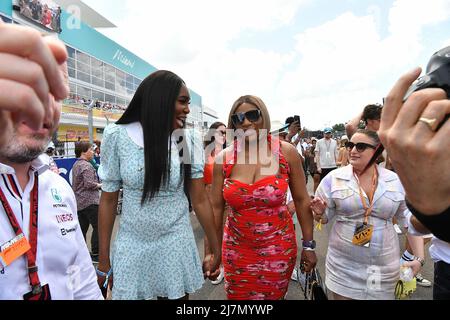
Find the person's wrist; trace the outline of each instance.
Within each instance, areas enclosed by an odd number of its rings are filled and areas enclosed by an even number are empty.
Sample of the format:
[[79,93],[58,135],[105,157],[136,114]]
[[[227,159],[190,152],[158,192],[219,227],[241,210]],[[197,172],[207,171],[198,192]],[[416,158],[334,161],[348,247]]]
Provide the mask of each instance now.
[[104,277],[110,277],[112,275],[113,269],[110,267],[107,271],[104,269],[102,270],[101,268],[97,267],[96,270],[97,275]]
[[303,250],[306,251],[315,251],[316,245],[316,241],[314,240],[303,240],[302,242]]
[[440,198],[436,198],[433,200],[428,197],[428,200],[424,199],[420,199],[419,197],[410,197],[407,193],[406,198],[407,204],[412,213],[417,212],[423,215],[438,215],[444,212],[449,208],[449,204],[443,199],[448,199],[444,197]]
[[97,266],[97,269],[100,269],[102,271],[106,271],[106,272],[111,268],[111,264],[108,256],[107,258],[100,256],[99,256],[99,262]]
[[312,213],[313,217],[315,220],[319,220],[322,219],[322,214],[318,213],[317,213],[313,211]]
[[425,264],[425,259],[417,256],[413,256],[415,257],[412,259],[419,261],[421,265],[422,268]]

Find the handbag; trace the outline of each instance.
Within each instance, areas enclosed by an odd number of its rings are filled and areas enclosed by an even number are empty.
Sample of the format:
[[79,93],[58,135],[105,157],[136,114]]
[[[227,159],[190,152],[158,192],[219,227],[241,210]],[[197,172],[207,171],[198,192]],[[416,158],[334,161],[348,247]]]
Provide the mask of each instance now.
[[318,269],[314,268],[310,273],[305,273],[298,270],[298,275],[300,286],[304,294],[305,300],[328,300],[326,289],[321,277]]

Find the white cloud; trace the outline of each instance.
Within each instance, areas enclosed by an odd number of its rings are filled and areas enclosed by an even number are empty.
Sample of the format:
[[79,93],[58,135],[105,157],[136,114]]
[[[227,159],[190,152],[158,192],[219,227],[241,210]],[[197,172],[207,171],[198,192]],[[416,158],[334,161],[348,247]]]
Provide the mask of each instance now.
[[238,39],[244,32],[262,32],[275,29],[290,24],[301,4],[308,1],[288,0],[276,1],[262,0],[250,0],[242,1],[234,0],[217,2],[205,0],[193,1],[135,1],[126,1],[126,9],[121,20],[116,22],[120,28],[113,30],[105,30],[104,33],[160,69],[168,69],[176,72],[185,80],[187,84],[201,95],[205,104],[218,110],[221,117],[224,120],[233,101],[241,95],[249,93],[260,94],[271,91],[278,80],[285,64],[291,60],[292,53],[281,54],[250,48],[240,48],[234,51],[228,47],[231,40]]
[[[231,103],[242,94],[254,94],[260,96],[266,103],[274,120],[284,120],[288,115],[302,114],[303,124],[313,129],[345,121],[355,116],[367,103],[379,102],[402,73],[417,65],[419,57],[424,54],[423,41],[425,28],[450,19],[450,0],[395,0],[387,17],[382,15],[385,10],[373,5],[367,8],[365,15],[358,16],[348,11],[325,23],[306,30],[300,30],[296,36],[285,35],[295,49],[290,52],[279,52],[252,47],[230,48],[230,42],[250,32],[260,34],[290,26],[298,10],[312,1],[285,0],[279,1],[262,0],[196,1],[148,1],[128,0],[120,21],[115,21],[120,28],[105,33],[158,68],[172,70],[180,75],[190,87],[202,95],[204,104],[217,110],[222,120],[226,120]],[[388,36],[382,36],[382,30],[389,30]],[[382,28],[383,21],[388,21],[388,28]]]
[[[303,124],[310,128],[318,128],[347,120],[353,117],[367,104],[373,102],[381,102],[382,94],[379,90],[377,84],[380,75],[391,70],[385,50],[384,43],[377,30],[375,19],[370,15],[358,17],[348,11],[334,20],[315,28],[309,29],[296,36],[297,44],[296,50],[302,58],[298,65],[281,80],[278,87],[279,96],[284,98],[285,110],[292,114],[301,112],[304,116]],[[284,116],[290,115],[286,111]]]
[[450,46],[450,38],[441,42],[441,46],[439,47],[443,48],[449,46]]
[[280,103],[285,111],[281,115],[286,116],[301,112],[304,116],[303,124],[311,128],[319,128],[339,122],[344,122],[356,116],[367,103],[380,102],[399,76],[407,70],[417,65],[417,61],[423,50],[421,39],[424,27],[444,21],[450,17],[450,7],[448,1],[427,1],[427,2],[399,0],[394,3],[389,15],[390,33],[387,37],[381,38],[378,24],[380,19],[378,9],[371,7],[366,16],[356,16],[350,12],[344,13],[335,19],[317,27],[309,29],[297,35],[297,52],[302,57],[298,65],[284,75],[278,86],[278,94],[284,100]]
[[394,2],[389,15],[390,21],[390,30],[393,35],[413,36],[420,32],[424,26],[435,24],[446,20],[449,18],[450,10],[450,2],[447,0],[431,0],[427,1],[417,0],[398,0]]
[[[292,61],[292,55],[283,55],[273,52],[263,52],[259,50],[251,49],[240,49],[233,51],[217,52],[211,56],[207,53],[201,54],[191,65],[180,68],[180,73],[186,75],[185,79],[187,83],[197,83],[196,87],[202,88],[202,95],[205,103],[212,107],[217,107],[220,102],[221,118],[225,120],[233,102],[241,95],[250,94],[259,95],[264,101],[267,96],[271,96],[274,91],[274,85],[278,82],[280,75],[286,66]],[[208,101],[214,102],[210,105]]]
[[283,25],[290,22],[294,16],[297,8],[301,5],[301,1],[285,0],[275,2],[266,0],[260,1],[254,0],[240,1],[236,0],[220,1],[199,0],[195,1],[156,1],[128,0],[126,4],[126,8],[122,20],[118,22],[120,28],[116,30],[106,31],[110,36],[126,40],[128,46],[133,47],[136,52],[160,63],[177,65],[191,62],[203,51],[227,49],[227,44],[246,30],[259,31],[269,30]]

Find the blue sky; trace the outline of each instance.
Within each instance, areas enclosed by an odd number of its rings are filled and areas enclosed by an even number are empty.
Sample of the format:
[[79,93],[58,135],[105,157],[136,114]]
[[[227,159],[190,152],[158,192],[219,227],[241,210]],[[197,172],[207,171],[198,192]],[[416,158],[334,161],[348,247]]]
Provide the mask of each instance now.
[[288,115],[301,114],[304,125],[310,129],[318,129],[351,119],[369,103],[380,102],[401,75],[416,66],[424,67],[433,52],[450,44],[450,0],[339,0],[231,0],[227,1],[203,0],[184,1],[178,0],[155,1],[129,0],[125,1],[107,0],[83,0],[90,6],[115,23],[119,28],[101,31],[158,68],[172,70],[181,76],[187,84],[202,96],[205,105],[216,110],[222,120],[226,120],[231,105],[240,95],[253,94],[261,97],[268,107],[272,120],[283,121]]

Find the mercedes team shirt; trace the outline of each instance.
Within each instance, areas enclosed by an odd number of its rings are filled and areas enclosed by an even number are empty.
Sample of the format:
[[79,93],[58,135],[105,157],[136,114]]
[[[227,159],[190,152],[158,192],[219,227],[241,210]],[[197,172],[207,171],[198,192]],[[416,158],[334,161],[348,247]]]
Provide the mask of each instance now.
[[[32,162],[32,167],[29,173],[30,179],[24,191],[21,190],[14,169],[0,162],[0,187],[5,195],[26,238],[29,239],[30,202],[31,191],[34,183],[34,173],[37,172],[39,181],[38,190],[38,229],[36,266],[38,266],[38,275],[42,285],[49,284],[50,293],[53,300],[91,300],[103,299],[101,292],[97,284],[97,277],[88,250],[78,223],[76,200],[70,185],[61,177],[48,169],[44,162],[39,158]],[[26,253],[4,268],[0,267],[0,300],[23,300],[23,295],[31,291],[27,269]],[[0,247],[15,237],[13,230],[3,207],[0,202]]]

